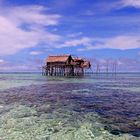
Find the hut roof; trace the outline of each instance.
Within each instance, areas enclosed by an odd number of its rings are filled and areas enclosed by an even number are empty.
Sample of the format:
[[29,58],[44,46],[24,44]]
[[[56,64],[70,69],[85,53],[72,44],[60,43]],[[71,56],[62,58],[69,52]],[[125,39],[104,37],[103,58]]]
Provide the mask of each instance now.
[[50,62],[66,62],[69,58],[71,55],[59,55],[55,56],[48,56],[47,60],[45,61]]

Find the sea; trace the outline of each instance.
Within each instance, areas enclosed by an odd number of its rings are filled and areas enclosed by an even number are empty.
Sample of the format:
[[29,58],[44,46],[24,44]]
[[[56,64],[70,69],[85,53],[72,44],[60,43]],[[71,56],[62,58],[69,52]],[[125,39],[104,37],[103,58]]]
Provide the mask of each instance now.
[[44,76],[40,73],[24,73],[20,72],[18,73],[0,73],[0,140],[140,140],[140,73],[115,73],[117,74],[109,73],[91,74],[79,77],[58,77]]

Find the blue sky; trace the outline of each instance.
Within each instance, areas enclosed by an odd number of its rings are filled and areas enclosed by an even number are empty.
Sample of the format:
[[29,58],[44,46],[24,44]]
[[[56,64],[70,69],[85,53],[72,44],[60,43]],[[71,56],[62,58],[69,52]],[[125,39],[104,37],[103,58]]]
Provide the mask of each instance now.
[[93,69],[96,69],[96,65],[99,64],[103,67],[100,68],[104,71],[106,63],[109,61],[110,67],[115,62],[117,62],[119,72],[120,71],[140,71],[140,0],[70,0],[28,0],[0,0],[0,50],[0,71],[38,71],[43,64],[46,57],[50,54],[71,54],[86,58],[92,61],[93,65]]

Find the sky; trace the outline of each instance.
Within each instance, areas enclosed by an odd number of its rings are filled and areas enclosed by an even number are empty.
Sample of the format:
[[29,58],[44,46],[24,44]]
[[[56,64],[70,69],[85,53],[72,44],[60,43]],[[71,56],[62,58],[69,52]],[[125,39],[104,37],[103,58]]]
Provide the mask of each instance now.
[[100,65],[102,71],[106,70],[106,65],[109,64],[110,72],[114,63],[117,63],[117,71],[135,71],[140,72],[140,0],[63,0],[65,1],[59,0],[0,0],[0,71],[40,71],[42,65],[44,65],[46,57],[49,55],[70,54],[84,58],[91,61],[93,70],[96,70],[96,66]]

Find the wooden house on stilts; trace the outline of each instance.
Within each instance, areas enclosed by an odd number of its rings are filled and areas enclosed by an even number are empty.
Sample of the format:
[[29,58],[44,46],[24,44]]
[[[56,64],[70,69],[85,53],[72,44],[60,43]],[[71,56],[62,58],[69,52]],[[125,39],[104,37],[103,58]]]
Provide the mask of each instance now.
[[87,69],[91,67],[91,66],[90,62],[80,58],[74,58],[70,55],[57,55],[53,56],[48,56],[47,60],[46,58],[45,66],[43,66],[43,73],[44,75],[55,76],[77,76],[84,75],[84,71],[85,67]]

